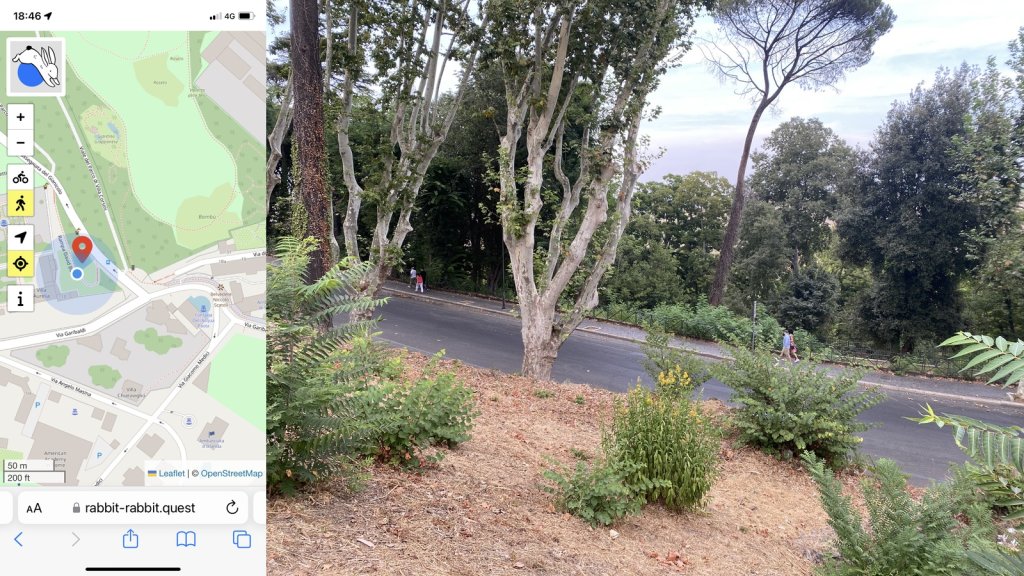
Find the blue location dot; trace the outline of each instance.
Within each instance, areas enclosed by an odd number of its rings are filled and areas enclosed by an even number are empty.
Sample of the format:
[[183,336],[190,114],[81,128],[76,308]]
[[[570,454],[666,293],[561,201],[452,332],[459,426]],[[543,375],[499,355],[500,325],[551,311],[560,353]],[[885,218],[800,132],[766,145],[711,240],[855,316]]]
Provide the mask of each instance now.
[[71,277],[76,280],[81,280],[84,274],[82,269],[76,267],[72,269],[71,273]]
[[30,87],[34,87],[40,85],[44,80],[36,67],[30,64],[22,63],[18,66],[17,72],[18,78],[23,85]]

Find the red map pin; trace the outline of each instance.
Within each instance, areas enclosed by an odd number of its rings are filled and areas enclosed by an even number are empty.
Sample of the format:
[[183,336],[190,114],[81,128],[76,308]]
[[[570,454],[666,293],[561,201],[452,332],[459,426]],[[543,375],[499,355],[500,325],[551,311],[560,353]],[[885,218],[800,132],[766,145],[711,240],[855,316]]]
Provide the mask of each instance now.
[[87,236],[77,236],[72,243],[72,248],[74,253],[80,262],[84,263],[89,256],[93,247],[92,241]]

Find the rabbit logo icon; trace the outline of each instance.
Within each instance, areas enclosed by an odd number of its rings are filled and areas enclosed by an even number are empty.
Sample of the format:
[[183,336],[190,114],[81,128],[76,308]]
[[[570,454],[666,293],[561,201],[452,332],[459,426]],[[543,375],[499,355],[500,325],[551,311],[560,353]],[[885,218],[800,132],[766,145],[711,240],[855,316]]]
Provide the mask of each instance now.
[[8,96],[65,96],[64,81],[65,77],[64,70],[64,42],[62,38],[46,39],[38,38],[9,38],[7,45],[8,67]]
[[40,52],[31,46],[27,46],[25,50],[15,56],[12,61],[21,63],[17,69],[18,78],[25,86],[34,87],[44,82],[51,87],[60,84],[58,74],[59,70],[55,62],[56,56],[52,47],[42,47]]

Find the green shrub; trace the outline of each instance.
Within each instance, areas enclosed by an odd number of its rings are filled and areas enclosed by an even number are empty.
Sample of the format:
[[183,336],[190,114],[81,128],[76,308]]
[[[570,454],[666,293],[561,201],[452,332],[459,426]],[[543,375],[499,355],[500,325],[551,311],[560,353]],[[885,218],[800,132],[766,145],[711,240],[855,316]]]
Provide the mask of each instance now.
[[[813,334],[799,328],[794,331],[793,336],[795,342],[798,350],[798,355],[805,359],[811,355],[829,357],[833,351]],[[776,345],[776,349],[781,349],[781,335]]]
[[658,382],[659,374],[668,372],[678,367],[688,374],[693,384],[700,384],[706,381],[710,376],[707,363],[691,351],[668,347],[669,335],[655,326],[648,326],[646,330],[646,337],[642,349],[645,357],[642,363],[645,370],[651,377],[653,381]]
[[[705,303],[700,303],[693,307],[678,305],[666,305],[655,308],[651,313],[652,323],[671,333],[681,336],[704,340],[721,342],[738,345],[749,345],[751,341],[753,325],[750,318],[736,314],[724,306],[713,307]],[[781,340],[782,329],[776,320],[766,313],[758,312],[756,341],[759,348],[775,348]]]
[[940,427],[949,426],[952,431],[955,443],[971,460],[965,467],[968,476],[987,497],[993,509],[1007,520],[1019,522],[1024,519],[1024,428],[1017,426],[999,426],[982,421],[956,415],[936,414],[930,405],[926,405],[920,417],[912,420],[924,424],[933,423]]
[[469,439],[473,420],[477,415],[471,389],[457,382],[453,372],[435,372],[440,353],[434,358],[421,378],[413,382],[399,382],[387,381],[366,389],[367,407],[373,413],[393,414],[395,418],[390,426],[380,429],[375,437],[376,447],[369,455],[375,455],[387,462],[409,468],[419,468],[428,462],[439,461],[443,456],[443,452],[426,453],[431,446],[453,447]]
[[842,493],[841,485],[819,459],[805,451],[802,456],[819,489],[820,498],[836,536],[840,559],[827,561],[818,573],[831,576],[906,575],[965,575],[977,573],[968,559],[968,551],[992,550],[995,530],[988,508],[974,496],[973,486],[959,474],[947,483],[931,487],[919,502],[913,500],[907,491],[906,480],[896,463],[885,459],[880,460],[875,467],[873,476],[863,481],[862,488],[868,513],[866,530],[864,520]]
[[544,477],[551,482],[543,488],[555,494],[558,507],[582,518],[592,525],[607,525],[626,515],[638,512],[645,503],[659,501],[672,510],[702,508],[716,474],[717,456],[721,434],[697,403],[690,399],[693,388],[689,376],[677,365],[658,375],[657,394],[639,386],[629,392],[624,403],[617,401],[611,430],[605,434],[602,444],[604,456],[589,466],[579,461],[571,475],[559,465],[544,472]]
[[613,435],[605,440],[611,447],[608,451],[617,457],[636,465],[627,470],[626,480],[629,485],[642,490],[647,502],[661,501],[667,508],[676,510],[701,508],[715,478],[720,438],[720,433],[698,402],[691,400],[692,384],[688,375],[676,366],[672,371],[660,374],[656,394],[640,386],[628,391],[625,403],[617,402],[613,422]]
[[846,371],[833,377],[810,363],[777,365],[774,356],[732,347],[730,352],[735,361],[712,365],[711,372],[734,390],[732,400],[740,405],[732,420],[740,433],[740,441],[755,445],[774,455],[787,458],[808,450],[837,467],[847,464],[854,455],[861,438],[855,435],[869,427],[856,418],[863,411],[883,401],[885,395],[875,389],[860,391],[857,383],[861,373]]
[[343,350],[344,345],[360,338],[368,340],[369,322],[329,327],[324,321],[344,313],[369,310],[383,302],[346,295],[349,286],[370,269],[365,265],[350,266],[344,261],[313,284],[307,285],[304,278],[314,241],[284,238],[276,248],[277,264],[268,267],[267,294],[268,333],[267,352],[267,470],[269,491],[290,494],[312,483],[339,474],[350,478],[357,474],[356,458],[370,445],[377,430],[389,425],[390,415],[366,411],[363,392],[368,384],[387,370],[378,353],[367,343],[359,354]]
[[571,475],[559,463],[554,463],[555,468],[544,471],[543,476],[552,483],[544,486],[545,491],[556,495],[556,508],[579,517],[592,525],[609,525],[625,516],[638,513],[645,503],[644,490],[628,482],[627,478],[635,474],[640,465],[624,460],[606,457],[589,464],[579,460]]

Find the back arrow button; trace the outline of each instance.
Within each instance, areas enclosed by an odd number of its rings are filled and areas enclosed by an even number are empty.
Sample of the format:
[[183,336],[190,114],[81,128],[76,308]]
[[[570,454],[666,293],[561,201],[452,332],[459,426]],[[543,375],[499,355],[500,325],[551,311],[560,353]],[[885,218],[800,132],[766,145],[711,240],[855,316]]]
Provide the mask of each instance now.
[[14,542],[20,547],[23,547],[23,544],[18,539],[22,536],[23,532],[19,532],[14,538]]

